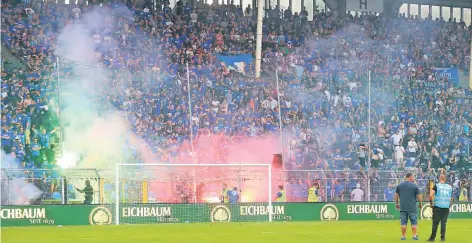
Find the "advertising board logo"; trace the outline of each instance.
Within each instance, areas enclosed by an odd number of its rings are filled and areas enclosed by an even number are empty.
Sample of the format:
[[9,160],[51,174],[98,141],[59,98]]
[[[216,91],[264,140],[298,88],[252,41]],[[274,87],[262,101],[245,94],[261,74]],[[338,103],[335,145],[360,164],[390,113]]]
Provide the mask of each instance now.
[[214,207],[211,213],[211,222],[230,222],[231,220],[231,213],[229,209],[229,208],[224,205],[221,205]]
[[425,219],[429,220],[432,219],[433,215],[433,209],[430,204],[425,204],[421,209],[421,219]]
[[89,215],[89,223],[92,225],[102,225],[111,224],[112,222],[112,214],[110,210],[106,207],[100,206],[93,209],[92,209]]
[[472,203],[460,203],[458,204],[453,204],[450,209],[450,212],[453,213],[472,213]]
[[320,212],[320,216],[322,221],[334,221],[339,219],[339,212],[337,208],[334,204],[325,204],[327,205],[323,206]]

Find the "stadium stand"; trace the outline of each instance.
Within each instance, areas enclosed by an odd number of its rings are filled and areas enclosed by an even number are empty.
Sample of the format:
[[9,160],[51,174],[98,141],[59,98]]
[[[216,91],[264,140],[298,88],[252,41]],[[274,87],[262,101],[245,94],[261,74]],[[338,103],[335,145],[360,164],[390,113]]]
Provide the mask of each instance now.
[[[354,189],[362,174],[349,172],[359,170],[359,145],[368,141],[368,75],[367,70],[371,69],[372,151],[372,181],[379,184],[373,198],[378,201],[389,183],[395,183],[397,170],[418,168],[419,180],[433,177],[436,168],[462,171],[469,167],[472,90],[459,87],[454,81],[440,75],[435,68],[454,68],[469,72],[471,27],[453,20],[408,18],[404,16],[388,17],[381,14],[348,14],[343,20],[335,20],[330,12],[317,12],[313,21],[307,21],[306,12],[267,10],[264,20],[263,68],[264,74],[258,81],[253,79],[254,67],[250,65],[234,69],[223,63],[221,57],[254,52],[255,46],[255,17],[252,9],[239,6],[198,3],[195,7],[180,2],[174,10],[166,2],[162,9],[132,6],[134,20],[115,15],[109,20],[110,28],[119,29],[121,33],[110,33],[108,29],[95,30],[91,37],[100,47],[96,51],[101,57],[100,63],[113,71],[108,85],[127,86],[127,93],[107,93],[105,102],[121,112],[135,124],[131,129],[147,141],[154,155],[164,162],[171,162],[188,150],[190,118],[195,121],[192,130],[196,136],[225,134],[215,145],[220,148],[219,163],[226,163],[223,150],[242,137],[259,137],[278,132],[278,111],[274,72],[276,68],[280,76],[282,123],[287,132],[288,152],[284,161],[287,170],[320,170],[337,172],[297,174],[290,179],[289,186],[296,198],[306,198],[307,181],[319,178],[352,178],[345,186],[329,179],[323,186],[334,192],[325,200],[338,200],[340,192]],[[69,4],[38,2],[31,6],[3,4],[2,9],[2,47],[7,47],[14,57],[2,61],[2,139],[1,145],[4,152],[13,156],[21,167],[33,171],[30,176],[44,169],[56,169],[56,153],[61,135],[54,100],[56,95],[54,42],[61,28],[68,24],[80,22],[82,15],[94,9],[119,8],[119,3],[83,4]],[[65,64],[60,71],[67,81],[73,80],[73,68]],[[190,66],[190,78],[196,82],[190,88],[183,79],[187,62]],[[193,118],[188,113],[186,94],[189,88],[192,92]],[[4,68],[16,58],[25,65],[19,68]],[[129,147],[136,163],[142,163],[139,151]],[[39,174],[39,178],[58,178],[58,173]],[[205,160],[205,151],[196,151],[201,161]],[[114,70],[127,70],[130,75],[124,75]],[[59,198],[58,193],[51,189],[53,198]],[[391,172],[384,175],[376,170]]]

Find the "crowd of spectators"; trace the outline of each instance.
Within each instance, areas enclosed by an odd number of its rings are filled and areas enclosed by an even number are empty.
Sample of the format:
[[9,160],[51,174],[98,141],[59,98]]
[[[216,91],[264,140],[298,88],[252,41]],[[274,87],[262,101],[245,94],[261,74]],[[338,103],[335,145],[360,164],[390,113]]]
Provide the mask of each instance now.
[[[239,6],[199,3],[195,6],[179,1],[173,10],[166,1],[160,6],[127,6],[133,11],[133,19],[117,14],[106,15],[103,28],[93,30],[90,37],[97,43],[96,53],[100,63],[113,73],[106,85],[127,88],[125,93],[107,92],[101,101],[125,114],[133,132],[146,140],[151,150],[164,162],[171,162],[190,151],[189,140],[190,128],[196,137],[219,137],[212,140],[221,151],[216,157],[221,164],[225,162],[224,151],[232,142],[251,137],[262,137],[279,131],[278,109],[281,109],[286,148],[284,161],[286,169],[339,170],[330,176],[353,176],[345,170],[359,171],[366,162],[376,183],[379,170],[417,168],[423,179],[435,168],[463,169],[467,166],[470,150],[468,146],[472,105],[469,101],[472,90],[459,87],[450,79],[437,75],[434,68],[453,68],[469,72],[471,27],[461,21],[424,19],[402,16],[394,17],[372,14],[347,14],[342,20],[335,20],[330,12],[317,12],[309,22],[307,12],[294,13],[290,11],[266,10],[263,29],[263,76],[253,80],[254,68],[251,63],[236,71],[218,60],[217,55],[235,55],[254,52],[256,23],[252,8]],[[51,141],[56,141],[57,116],[53,112],[57,95],[57,88],[54,76],[54,49],[59,31],[66,25],[77,23],[90,11],[103,11],[119,7],[118,3],[84,4],[59,4],[39,1],[26,8],[22,5],[2,5],[2,44],[24,63],[25,68],[7,70],[2,67],[2,149],[25,167],[48,168],[54,166],[55,154]],[[72,63],[59,70],[62,78],[72,80],[74,72]],[[281,100],[279,105],[274,72],[276,68],[279,75]],[[188,114],[187,89],[191,91],[193,117]],[[369,100],[371,109],[371,146],[368,148]],[[190,68],[190,88],[186,81],[186,63]],[[305,175],[312,179],[328,176],[324,173]],[[204,160],[206,151],[200,147],[196,154]],[[134,150],[134,159],[140,161],[139,152]]]

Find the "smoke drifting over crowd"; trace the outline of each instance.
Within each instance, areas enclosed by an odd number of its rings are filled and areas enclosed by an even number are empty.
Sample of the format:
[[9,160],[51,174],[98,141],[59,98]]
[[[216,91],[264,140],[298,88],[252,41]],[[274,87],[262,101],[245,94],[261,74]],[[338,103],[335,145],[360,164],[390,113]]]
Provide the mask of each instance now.
[[[142,111],[131,112],[126,109],[128,99],[137,93],[125,88],[134,73],[104,67],[96,50],[100,46],[91,39],[95,30],[108,28],[110,33],[122,31],[113,28],[111,22],[119,16],[132,20],[131,13],[125,9],[110,11],[102,9],[84,14],[82,23],[76,23],[66,26],[58,38],[57,51],[61,64],[61,121],[64,132],[64,153],[58,164],[64,167],[111,169],[118,163],[133,163],[139,161],[145,164],[161,164],[163,156],[173,155],[172,164],[186,163],[234,163],[239,164],[272,163],[273,154],[281,152],[278,136],[240,138],[236,141],[227,135],[206,133],[194,134],[194,154],[188,140],[178,143],[166,137],[158,138],[166,141],[166,145],[175,144],[165,148],[151,144],[149,138],[133,132],[133,127],[150,115]],[[209,201],[219,200],[215,193],[220,190],[222,183],[227,183],[230,188],[237,187],[242,191],[242,201],[267,201],[267,193],[260,193],[267,190],[268,173],[266,168],[242,167],[239,172],[221,168],[197,169],[196,180],[200,192],[205,189],[206,195],[198,200]],[[160,195],[159,201],[172,202],[170,182],[165,181],[176,176],[180,177],[180,181],[184,182],[183,176],[189,176],[190,168],[182,170],[170,170],[162,167],[149,175],[155,183],[150,182],[149,187],[150,192],[167,192],[165,197]],[[117,48],[122,34],[110,36],[110,49]],[[112,106],[110,96],[120,97],[123,104]],[[68,81],[66,66],[71,66],[73,77]],[[274,170],[274,178],[281,178],[281,170]],[[152,82],[143,84],[145,93]],[[132,172],[127,176],[139,176],[139,173]],[[278,185],[274,179],[273,191]],[[130,52],[123,55],[137,55]],[[194,102],[195,107],[202,105]],[[130,149],[135,152],[127,153]],[[124,170],[131,169],[124,166]],[[149,170],[144,167],[142,171]],[[160,81],[158,76],[155,81]],[[120,52],[126,52],[123,48]],[[191,82],[197,82],[192,78]]]
[[[124,87],[130,80],[123,81],[121,78],[133,75],[126,71],[105,68],[96,49],[100,46],[92,40],[95,30],[109,29],[110,33],[122,31],[112,28],[112,21],[120,16],[131,20],[131,13],[124,9],[111,11],[100,9],[84,14],[82,23],[74,23],[65,27],[58,38],[57,49],[57,54],[60,58],[62,71],[61,75],[67,77],[64,67],[70,66],[73,74],[72,79],[61,78],[61,120],[64,131],[64,154],[59,164],[65,167],[74,167],[106,169],[111,169],[118,163],[134,163],[137,155],[139,161],[146,163],[162,163],[162,156],[168,156],[172,153],[177,153],[172,163],[239,163],[243,164],[254,163],[272,163],[273,154],[280,153],[281,150],[277,136],[241,138],[236,141],[226,135],[205,133],[195,134],[194,145],[196,156],[192,156],[191,147],[188,140],[178,143],[174,141],[169,143],[176,143],[167,150],[158,146],[154,146],[144,137],[131,131],[134,126],[150,114],[145,114],[141,111],[131,112],[123,109],[130,104],[125,104],[129,97],[137,94]],[[224,171],[212,170],[198,176],[202,180],[223,183]],[[108,48],[112,49],[116,48],[123,34],[110,35],[111,40]],[[114,107],[110,105],[109,95],[122,97],[123,103]],[[246,182],[246,188],[253,188],[262,187],[258,181]],[[258,180],[267,179],[268,173],[260,173]],[[132,147],[136,154],[123,152]],[[135,55],[135,53],[125,53],[124,55]],[[143,86],[152,85],[144,82]],[[161,137],[162,141],[170,138]],[[130,121],[130,117],[137,119]],[[232,187],[232,182],[227,183]],[[267,200],[265,193],[263,198]],[[202,104],[193,104],[197,106]],[[226,147],[228,143],[232,144]]]
[[109,87],[107,81],[111,74],[109,70],[103,68],[95,51],[98,45],[92,38],[94,31],[108,27],[110,12],[103,10],[86,13],[81,22],[68,25],[64,28],[59,36],[56,50],[63,69],[66,65],[71,67],[73,75],[70,81],[62,78],[60,82],[61,120],[64,132],[64,140],[63,149],[65,157],[59,161],[59,165],[67,167],[75,166],[78,161],[73,160],[81,160],[77,166],[103,169],[110,168],[122,160],[122,150],[125,144],[125,136],[127,132],[127,126],[124,117],[114,110],[103,111],[101,100],[105,94],[105,90],[112,92],[122,92],[116,87]]
[[[127,71],[105,67],[102,55],[109,53],[108,61],[113,62],[125,56],[124,65],[130,65],[129,60],[146,59],[152,53],[164,51],[153,45],[148,36],[136,32],[132,37],[149,46],[138,48],[121,48],[120,43],[129,42],[127,21],[134,21],[130,12],[126,8],[114,9],[100,8],[84,14],[83,19],[66,26],[58,38],[57,51],[61,64],[72,67],[73,78],[67,80],[67,71],[62,70],[61,89],[61,119],[64,131],[64,155],[60,162],[64,166],[76,165],[83,167],[110,169],[117,163],[188,163],[271,163],[273,154],[282,152],[277,129],[263,137],[257,136],[236,136],[205,125],[207,117],[190,117],[187,111],[186,72],[180,67],[174,77],[179,85],[169,85],[169,90],[154,90],[156,83],[165,82],[154,68],[145,67],[141,70]],[[289,108],[291,102],[302,103],[298,108],[282,114],[284,131],[285,159],[293,162],[297,153],[305,156],[310,169],[327,169],[329,164],[317,163],[333,153],[340,140],[352,141],[355,145],[354,134],[364,140],[369,127],[367,123],[368,69],[373,73],[371,83],[372,124],[377,124],[379,117],[393,107],[394,93],[383,81],[389,72],[378,60],[384,60],[390,63],[398,62],[391,53],[401,53],[406,47],[397,39],[383,37],[387,29],[402,29],[397,26],[376,26],[366,23],[348,24],[329,38],[318,36],[316,32],[306,40],[306,45],[278,61],[266,58],[267,62],[279,67],[282,93],[282,106]],[[255,126],[251,127],[252,119],[243,129],[260,129],[269,123],[278,128],[277,110],[264,109],[265,114]],[[169,96],[182,96],[175,104],[167,104],[175,114],[154,114],[153,109],[157,102],[169,101]],[[290,86],[285,77],[295,71],[300,77],[311,78],[311,83],[302,85],[301,90]],[[201,77],[192,72],[190,78],[192,98],[200,87]],[[194,134],[194,152],[189,144],[190,120],[195,122],[192,126],[199,126],[199,132]],[[303,53],[310,53],[313,70],[307,70]],[[205,105],[197,98],[191,102],[194,113],[199,106],[211,105],[212,100]],[[339,134],[341,128],[355,130],[352,138]],[[261,87],[253,96],[261,95],[264,100],[268,91]],[[180,133],[176,135],[172,130],[177,128],[186,131],[184,136]],[[94,35],[106,35],[102,42],[96,40]],[[170,130],[167,135],[155,135],[166,129]],[[404,71],[399,62],[397,72]],[[163,121],[156,122],[158,116],[163,116]],[[153,96],[155,92],[163,93],[159,97]],[[268,114],[270,122],[263,122]],[[160,65],[170,60],[159,60]],[[170,120],[178,125],[168,125]],[[97,50],[105,47],[110,51]],[[345,118],[338,116],[346,112]],[[270,89],[275,85],[269,82]],[[214,102],[220,98],[212,97]],[[182,110],[174,109],[178,105]],[[262,107],[263,100],[258,100]],[[146,75],[152,78],[141,78]],[[289,71],[283,71],[287,66]],[[242,120],[248,117],[243,115]]]

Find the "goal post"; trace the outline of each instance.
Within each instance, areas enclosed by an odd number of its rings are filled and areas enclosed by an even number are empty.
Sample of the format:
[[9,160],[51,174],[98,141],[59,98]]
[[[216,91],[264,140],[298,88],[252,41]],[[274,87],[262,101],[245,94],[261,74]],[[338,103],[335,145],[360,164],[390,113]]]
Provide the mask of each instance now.
[[115,173],[114,200],[115,224],[138,224],[212,222],[241,222],[245,221],[260,222],[272,222],[273,214],[272,200],[273,196],[272,169],[271,164],[250,163],[252,164],[117,164]]

